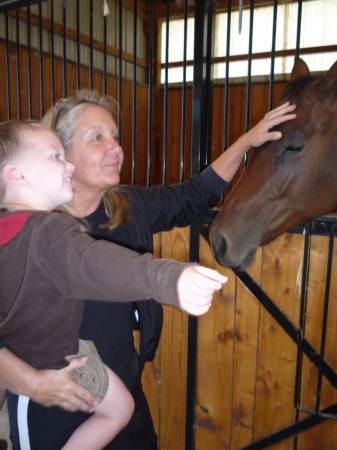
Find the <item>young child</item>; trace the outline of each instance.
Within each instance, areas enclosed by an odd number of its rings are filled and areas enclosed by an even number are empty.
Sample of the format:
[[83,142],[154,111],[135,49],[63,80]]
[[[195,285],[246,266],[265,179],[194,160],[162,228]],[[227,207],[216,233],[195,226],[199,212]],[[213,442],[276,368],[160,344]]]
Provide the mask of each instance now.
[[37,369],[61,369],[64,365],[64,360],[85,354],[88,358],[86,365],[74,371],[72,377],[93,393],[98,401],[94,414],[75,431],[62,449],[100,449],[110,442],[129,420],[133,411],[133,399],[120,379],[102,363],[92,342],[79,341],[78,336],[84,298],[115,301],[119,300],[134,301],[140,298],[153,298],[162,303],[170,304],[194,315],[203,314],[209,309],[213,293],[228,279],[216,271],[191,264],[183,264],[170,260],[154,260],[150,254],[141,255],[106,241],[93,239],[81,231],[75,219],[65,214],[49,212],[54,208],[71,200],[73,195],[72,180],[73,165],[65,160],[63,148],[55,132],[38,121],[0,123],[0,203],[3,208],[0,214],[0,339],[12,352]]

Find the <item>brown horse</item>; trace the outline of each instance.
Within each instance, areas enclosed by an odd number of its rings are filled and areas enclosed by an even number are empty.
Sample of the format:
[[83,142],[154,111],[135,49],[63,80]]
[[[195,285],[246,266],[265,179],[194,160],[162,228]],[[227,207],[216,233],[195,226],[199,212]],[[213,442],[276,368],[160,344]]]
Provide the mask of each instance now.
[[268,142],[259,148],[254,149],[243,174],[226,199],[224,204],[211,226],[209,232],[209,237],[213,255],[221,265],[243,270],[252,263],[258,246],[269,243],[282,233],[307,221],[335,211],[337,207],[337,61],[324,76],[312,77],[305,62],[298,58],[295,62],[290,81],[283,94],[281,103],[288,101],[296,104],[296,118],[275,128],[282,132],[282,138],[277,141]]

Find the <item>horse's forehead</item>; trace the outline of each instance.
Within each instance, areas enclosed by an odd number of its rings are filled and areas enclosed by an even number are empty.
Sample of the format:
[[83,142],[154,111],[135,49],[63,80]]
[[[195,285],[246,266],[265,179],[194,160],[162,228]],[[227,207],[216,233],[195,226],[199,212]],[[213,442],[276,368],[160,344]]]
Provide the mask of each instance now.
[[327,113],[336,111],[337,107],[337,87],[335,83],[332,85],[331,83],[327,84],[325,77],[321,77],[306,85],[303,89],[298,97],[293,99],[299,108],[303,107],[304,111],[300,113],[306,114],[310,114],[311,111],[320,111],[320,113],[324,111]]

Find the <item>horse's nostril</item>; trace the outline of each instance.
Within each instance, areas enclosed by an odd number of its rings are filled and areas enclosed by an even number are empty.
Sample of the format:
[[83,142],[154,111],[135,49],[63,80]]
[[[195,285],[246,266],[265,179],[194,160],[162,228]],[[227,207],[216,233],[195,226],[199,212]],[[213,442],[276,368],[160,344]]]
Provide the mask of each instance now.
[[213,239],[213,243],[211,246],[211,253],[218,263],[222,264],[223,256],[226,253],[227,247],[226,241],[222,234],[216,234],[215,238]]

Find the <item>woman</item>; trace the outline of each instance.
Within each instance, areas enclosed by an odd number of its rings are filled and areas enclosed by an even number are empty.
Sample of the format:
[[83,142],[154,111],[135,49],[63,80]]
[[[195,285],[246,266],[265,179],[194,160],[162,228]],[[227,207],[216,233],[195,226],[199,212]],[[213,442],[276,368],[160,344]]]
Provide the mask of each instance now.
[[[280,123],[294,118],[294,106],[284,105],[271,112],[254,128],[243,136],[209,167],[181,185],[142,188],[137,186],[118,188],[120,171],[123,161],[123,152],[118,142],[118,132],[109,101],[100,97],[94,92],[82,91],[71,97],[60,101],[46,114],[45,121],[55,128],[65,149],[68,158],[76,167],[73,178],[74,200],[67,208],[69,212],[78,218],[92,236],[107,239],[140,252],[152,251],[152,234],[179,226],[187,226],[213,206],[235,174],[245,153],[253,146],[258,146],[268,140],[275,140],[281,137],[280,132],[268,132],[271,128]],[[106,304],[87,300],[81,327],[80,338],[93,340],[103,361],[119,376],[129,389],[135,399],[135,412],[128,425],[107,448],[122,450],[157,450],[157,438],[141,383],[141,374],[144,363],[153,358],[159,341],[162,321],[162,308],[152,301],[143,301],[127,304]],[[88,394],[71,386],[64,372],[56,374],[38,374],[47,378],[45,388],[36,389],[37,381],[33,381],[34,390],[28,396],[39,403],[30,402],[29,418],[41,432],[36,439],[36,449],[59,449],[68,438],[70,433],[88,417],[87,413],[78,412],[72,413],[56,408],[45,409],[38,404],[61,406],[70,411],[79,410],[88,411],[93,400]],[[10,354],[6,348],[0,351],[0,364],[6,364],[6,373],[0,376],[0,383],[6,387],[10,383],[13,391],[27,389],[28,378],[36,380],[36,375]],[[9,397],[8,405],[11,419],[11,431],[15,433],[16,421],[16,410],[15,399]],[[140,328],[140,355],[135,351],[133,339],[135,324]],[[51,422],[60,425],[56,435],[50,436],[47,426]],[[62,376],[64,380],[64,386],[57,395],[51,386],[59,387]],[[14,367],[20,367],[21,375],[13,374]]]

